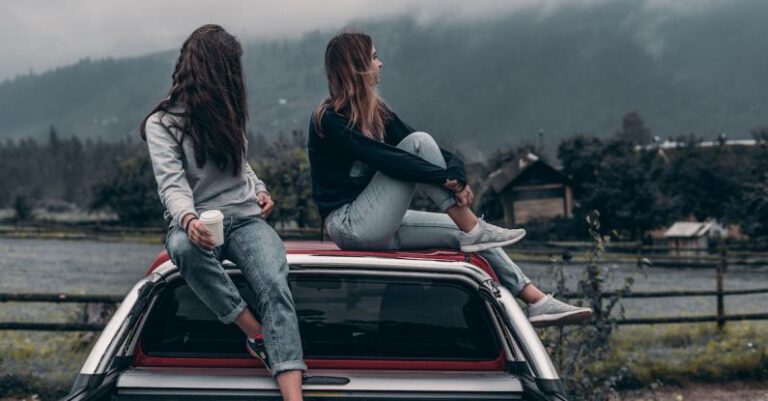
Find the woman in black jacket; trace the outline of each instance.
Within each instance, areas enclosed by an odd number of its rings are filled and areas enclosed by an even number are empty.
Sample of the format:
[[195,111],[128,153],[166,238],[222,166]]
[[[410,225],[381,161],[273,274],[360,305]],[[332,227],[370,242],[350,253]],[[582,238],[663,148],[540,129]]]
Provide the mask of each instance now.
[[[450,248],[479,253],[489,261],[504,287],[529,304],[529,319],[538,326],[581,320],[591,315],[590,308],[579,308],[560,302],[536,288],[500,247],[520,241],[526,233],[523,229],[506,229],[492,225],[476,217],[469,207],[473,198],[472,190],[466,181],[463,163],[458,157],[439,147],[429,134],[416,131],[398,117],[376,93],[381,65],[370,37],[366,34],[345,32],[331,39],[325,52],[325,66],[330,96],[320,104],[311,119],[308,147],[313,183],[313,196],[330,237],[340,248],[373,250],[392,249]],[[422,184],[424,191],[444,213],[436,213],[408,210],[417,183]]]

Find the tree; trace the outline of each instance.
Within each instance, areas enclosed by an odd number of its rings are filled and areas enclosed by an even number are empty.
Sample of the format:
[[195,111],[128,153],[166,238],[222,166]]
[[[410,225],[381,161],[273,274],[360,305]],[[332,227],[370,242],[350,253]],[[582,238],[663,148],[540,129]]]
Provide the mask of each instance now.
[[765,144],[768,140],[768,125],[766,126],[761,126],[753,128],[750,132],[752,136],[756,141],[759,144]]
[[743,232],[753,238],[761,238],[768,237],[768,173],[763,173],[759,182],[749,184],[746,189],[743,196],[743,205],[742,228]]
[[312,198],[312,190],[309,161],[305,148],[306,144],[306,135],[301,131],[293,131],[289,137],[281,136],[275,142],[268,146],[268,152],[265,152],[266,156],[252,163],[253,170],[266,184],[275,201],[276,205],[270,220],[284,224],[289,224],[293,222],[300,227],[320,227],[320,219],[317,207]]
[[633,111],[626,114],[622,119],[622,128],[615,134],[619,139],[634,145],[646,145],[650,143],[652,139],[652,134],[649,128],[645,124],[639,113]]
[[122,162],[101,181],[92,188],[93,198],[90,208],[94,210],[103,209],[110,209],[117,213],[119,220],[123,223],[132,225],[160,223],[163,215],[163,208],[158,195],[150,159],[145,151],[136,156]]
[[693,216],[699,220],[713,218],[725,221],[738,222],[743,207],[741,198],[747,183],[755,182],[757,178],[753,173],[755,166],[753,149],[728,147],[705,148],[696,146],[686,146],[667,153],[670,162],[658,180],[662,190],[671,200],[671,218],[684,219]]
[[603,141],[596,137],[584,135],[577,135],[577,136],[563,140],[558,147],[558,157],[562,164],[564,173],[570,177],[574,183],[574,193],[577,198],[581,197],[584,189],[583,185],[594,181],[602,158],[605,145]]
[[616,230],[634,238],[641,238],[645,232],[665,223],[668,205],[664,203],[665,199],[653,177],[660,175],[658,171],[661,167],[654,151],[635,150],[633,144],[620,140],[614,140],[606,144],[599,157],[599,162],[595,167],[592,181],[582,182],[577,214],[581,215],[586,210],[599,210],[605,231]]
[[650,138],[650,131],[645,126],[638,114],[633,112],[624,117],[622,127],[615,137],[607,140],[581,135],[562,141],[558,149],[558,155],[563,165],[563,172],[574,180],[575,209],[574,214],[578,220],[586,216],[587,211],[598,210],[602,217],[602,227],[606,232],[615,231],[634,238],[641,238],[646,231],[665,224],[670,206],[670,201],[659,188],[658,179],[664,168],[663,161],[654,150],[638,149],[635,145]]
[[35,199],[31,193],[27,190],[23,188],[16,192],[13,198],[13,208],[15,212],[17,221],[25,221],[29,219],[32,215],[35,205]]

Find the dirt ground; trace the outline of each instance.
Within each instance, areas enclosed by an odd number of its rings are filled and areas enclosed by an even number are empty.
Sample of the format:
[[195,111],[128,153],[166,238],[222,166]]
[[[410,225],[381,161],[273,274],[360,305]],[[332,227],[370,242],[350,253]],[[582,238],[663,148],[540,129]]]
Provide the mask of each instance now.
[[730,384],[698,384],[685,387],[663,387],[657,390],[645,390],[623,394],[619,400],[624,401],[768,401],[768,383],[761,384],[757,383],[744,384],[738,383]]

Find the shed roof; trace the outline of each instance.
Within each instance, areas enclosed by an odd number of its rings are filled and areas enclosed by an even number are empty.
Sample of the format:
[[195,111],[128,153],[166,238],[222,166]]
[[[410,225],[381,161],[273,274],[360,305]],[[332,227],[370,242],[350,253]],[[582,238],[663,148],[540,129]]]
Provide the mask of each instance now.
[[497,192],[501,192],[523,174],[527,170],[535,164],[540,163],[567,182],[571,180],[555,168],[539,158],[537,155],[527,152],[506,163],[500,168],[489,174],[488,179],[490,186]]
[[664,233],[664,237],[669,238],[696,238],[706,236],[714,225],[714,222],[676,222]]

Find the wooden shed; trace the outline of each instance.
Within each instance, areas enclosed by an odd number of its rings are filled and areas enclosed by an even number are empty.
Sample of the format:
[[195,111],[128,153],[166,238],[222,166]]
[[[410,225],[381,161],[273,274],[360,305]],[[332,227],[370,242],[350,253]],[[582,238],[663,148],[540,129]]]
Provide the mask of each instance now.
[[712,221],[704,222],[676,222],[666,230],[663,236],[667,240],[670,250],[670,254],[685,256],[693,256],[707,253],[710,239],[724,238],[728,236],[728,229]]
[[572,217],[573,199],[572,181],[561,172],[532,153],[527,153],[517,157],[489,175],[488,179],[489,185],[499,195],[504,216],[504,224],[508,227],[524,224],[532,220],[543,220],[558,217]]

